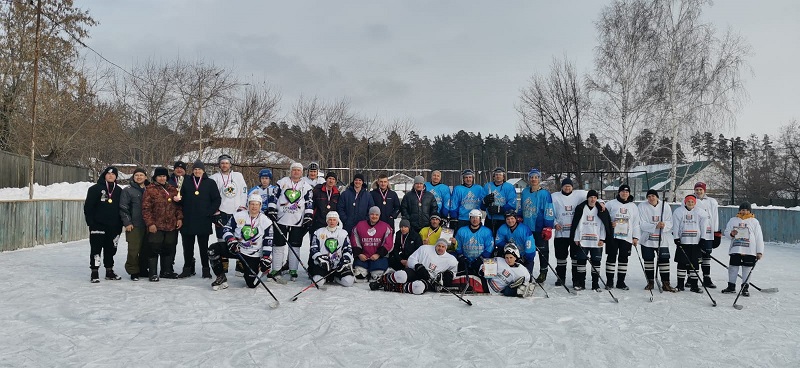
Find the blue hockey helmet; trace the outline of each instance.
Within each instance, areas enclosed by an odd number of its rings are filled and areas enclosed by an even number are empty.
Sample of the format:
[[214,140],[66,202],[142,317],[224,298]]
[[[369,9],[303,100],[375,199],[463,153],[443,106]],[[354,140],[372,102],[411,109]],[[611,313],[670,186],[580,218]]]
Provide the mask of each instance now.
[[271,170],[267,168],[266,168],[259,171],[259,179],[262,177],[267,177],[271,180],[273,179],[273,175]]

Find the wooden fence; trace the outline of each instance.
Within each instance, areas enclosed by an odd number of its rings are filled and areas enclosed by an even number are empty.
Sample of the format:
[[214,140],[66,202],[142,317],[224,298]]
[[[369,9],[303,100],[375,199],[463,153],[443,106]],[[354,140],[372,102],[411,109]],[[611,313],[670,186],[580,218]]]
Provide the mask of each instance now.
[[0,251],[6,251],[32,247],[37,245],[72,241],[88,238],[88,230],[83,213],[83,200],[24,200],[20,201],[0,201],[0,229]]
[[[35,182],[41,185],[49,185],[54,183],[67,182],[73,183],[76,182],[89,181],[93,182],[96,179],[91,177],[90,169],[73,166],[58,165],[42,160],[36,160],[34,163],[34,178]],[[3,151],[0,151],[0,166],[2,173],[0,176],[0,188],[20,188],[28,186],[30,165],[30,158],[25,156],[15,154]]]

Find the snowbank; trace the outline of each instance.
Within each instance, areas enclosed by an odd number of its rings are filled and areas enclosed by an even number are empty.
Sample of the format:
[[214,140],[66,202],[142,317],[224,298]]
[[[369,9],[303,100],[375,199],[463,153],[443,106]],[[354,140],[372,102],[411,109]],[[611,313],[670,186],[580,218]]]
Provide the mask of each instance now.
[[[68,183],[64,182],[46,186],[42,186],[38,184],[34,184],[34,199],[85,199],[88,188],[95,183],[88,182]],[[0,201],[17,200],[25,200],[29,199],[29,186],[22,188],[0,188]]]

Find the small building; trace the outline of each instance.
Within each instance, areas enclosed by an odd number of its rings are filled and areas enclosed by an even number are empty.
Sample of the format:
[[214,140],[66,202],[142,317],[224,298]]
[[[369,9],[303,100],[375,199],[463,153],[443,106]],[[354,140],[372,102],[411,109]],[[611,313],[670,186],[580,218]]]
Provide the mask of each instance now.
[[[687,195],[693,193],[695,182],[703,182],[707,184],[707,194],[717,199],[722,203],[724,199],[730,197],[730,173],[725,171],[721,164],[716,161],[696,161],[677,165],[676,172],[676,195],[668,195],[669,201],[673,198],[680,200]],[[627,179],[616,179],[603,188],[603,197],[607,199],[615,198],[621,183],[627,183],[631,188],[631,193],[636,201],[645,200],[647,190],[653,189],[659,192],[670,190],[671,180],[670,173],[672,164],[658,164],[654,165],[638,166],[631,169]]]

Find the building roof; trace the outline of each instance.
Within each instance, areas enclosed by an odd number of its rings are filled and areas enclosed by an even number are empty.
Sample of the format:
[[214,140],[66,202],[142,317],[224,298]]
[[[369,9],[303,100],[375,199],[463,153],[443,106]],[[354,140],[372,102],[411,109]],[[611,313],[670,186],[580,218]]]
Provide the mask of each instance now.
[[[671,164],[660,164],[656,165],[638,166],[629,171],[639,171],[628,175],[626,182],[635,179],[639,179],[641,183],[639,190],[646,191],[650,189],[659,190],[663,190],[668,188],[671,180],[670,176]],[[679,187],[688,182],[699,173],[706,168],[714,163],[714,161],[698,161],[684,164],[678,164],[676,168],[676,186]],[[623,181],[622,179],[617,179],[604,188],[604,191],[616,191]]]

